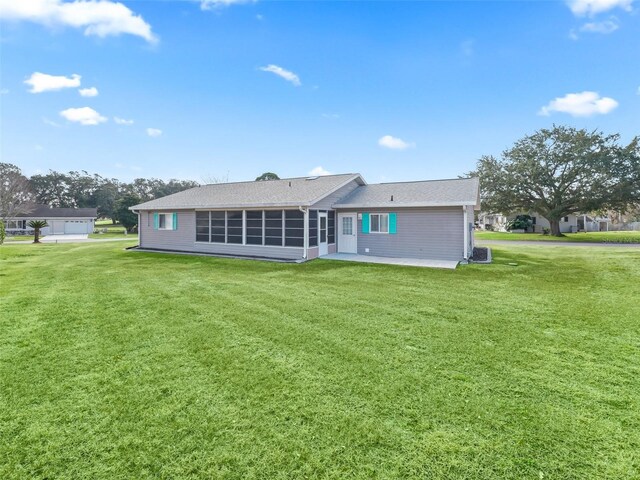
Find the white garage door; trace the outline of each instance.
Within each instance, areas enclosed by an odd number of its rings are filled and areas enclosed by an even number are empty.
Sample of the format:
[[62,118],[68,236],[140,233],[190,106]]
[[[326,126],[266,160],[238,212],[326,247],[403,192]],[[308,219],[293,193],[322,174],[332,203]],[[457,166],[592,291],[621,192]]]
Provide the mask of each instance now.
[[88,226],[88,222],[84,221],[65,221],[65,225],[64,232],[66,234],[84,234],[89,232],[87,230]]
[[51,233],[54,234],[64,234],[65,232],[65,222],[61,220],[53,220],[50,222],[51,228]]

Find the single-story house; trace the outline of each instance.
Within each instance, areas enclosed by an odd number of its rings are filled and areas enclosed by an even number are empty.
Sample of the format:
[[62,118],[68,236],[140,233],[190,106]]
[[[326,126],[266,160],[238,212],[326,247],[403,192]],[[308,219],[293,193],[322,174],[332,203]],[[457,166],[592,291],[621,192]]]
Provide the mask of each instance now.
[[45,220],[48,226],[40,230],[42,235],[70,234],[87,234],[93,232],[97,212],[97,208],[54,208],[47,205],[38,204],[28,213],[19,215],[7,221],[6,230],[9,234],[21,233],[32,230],[28,225],[30,221],[37,220]]
[[[598,217],[591,214],[570,214],[561,218],[559,224],[561,233],[591,232],[608,231],[609,219],[605,217]],[[533,221],[532,229],[534,233],[542,233],[546,229],[550,229],[550,224],[547,219],[534,212],[530,214]],[[507,216],[507,222],[512,220],[517,216],[515,214]]]
[[139,247],[144,249],[304,261],[336,252],[392,257],[466,261],[472,256],[474,211],[479,209],[479,183],[477,178],[373,184],[367,184],[361,174],[347,174],[205,185],[130,207],[139,217]]

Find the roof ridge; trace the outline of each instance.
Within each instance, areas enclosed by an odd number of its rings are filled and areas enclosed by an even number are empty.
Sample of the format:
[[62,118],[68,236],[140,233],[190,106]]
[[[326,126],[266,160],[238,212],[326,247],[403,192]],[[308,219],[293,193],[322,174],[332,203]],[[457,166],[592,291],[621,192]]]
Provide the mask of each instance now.
[[472,180],[480,177],[465,177],[463,178],[454,178],[440,179],[420,180],[408,181],[386,182],[382,182],[375,184],[369,184],[370,186],[379,185],[387,185],[409,183],[419,183],[438,182],[451,181],[468,180]]
[[322,175],[310,175],[295,177],[279,178],[279,179],[259,181],[257,180],[250,180],[231,182],[210,183],[201,185],[198,187],[193,188],[198,188],[207,186],[220,185],[231,185],[251,183],[264,182],[274,182],[295,180],[311,178],[311,177],[320,178],[346,176],[361,175],[358,173],[340,173],[342,174]]

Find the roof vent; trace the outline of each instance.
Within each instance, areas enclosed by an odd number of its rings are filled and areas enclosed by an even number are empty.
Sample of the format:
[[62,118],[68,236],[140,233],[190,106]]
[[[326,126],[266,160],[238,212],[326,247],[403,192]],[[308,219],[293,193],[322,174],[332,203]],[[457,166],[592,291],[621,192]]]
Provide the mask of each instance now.
[[311,181],[311,180],[315,180],[319,177],[317,176],[312,176],[308,177],[305,179]]
[[288,184],[289,187],[291,187],[291,181],[289,181]]
[[392,194],[390,200],[392,203],[394,200],[394,198]]

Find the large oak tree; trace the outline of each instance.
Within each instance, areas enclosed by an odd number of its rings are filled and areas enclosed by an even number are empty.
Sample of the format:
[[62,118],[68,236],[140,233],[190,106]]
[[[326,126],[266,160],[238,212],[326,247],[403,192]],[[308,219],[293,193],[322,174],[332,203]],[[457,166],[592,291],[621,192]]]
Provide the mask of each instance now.
[[29,181],[17,166],[7,163],[0,163],[0,219],[6,224],[7,220],[30,212],[34,206],[34,200]]
[[549,221],[552,235],[561,236],[559,222],[566,215],[608,209],[624,210],[640,200],[640,137],[636,137],[627,145],[619,145],[620,136],[562,126],[555,126],[550,129],[542,129],[516,142],[511,148],[504,151],[500,160],[492,156],[483,156],[478,162],[476,171],[471,173],[480,177],[481,183],[483,210],[497,213],[536,212]]

